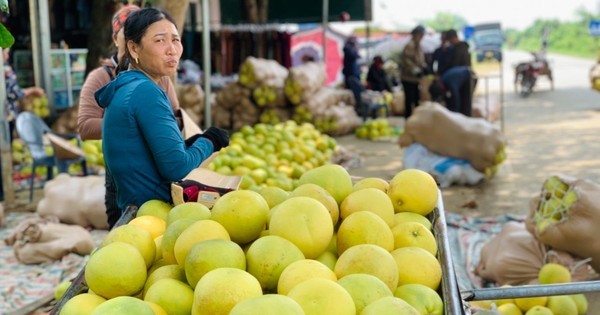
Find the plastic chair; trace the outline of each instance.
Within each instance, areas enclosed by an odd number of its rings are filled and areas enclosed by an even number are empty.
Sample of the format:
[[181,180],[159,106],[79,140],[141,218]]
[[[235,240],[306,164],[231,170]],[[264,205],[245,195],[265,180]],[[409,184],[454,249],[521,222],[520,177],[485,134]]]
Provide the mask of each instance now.
[[44,134],[50,133],[66,139],[77,139],[77,145],[81,148],[81,141],[78,135],[74,134],[66,134],[58,133],[50,129],[46,123],[38,116],[30,112],[22,112],[17,116],[16,123],[16,129],[20,139],[24,141],[31,155],[33,161],[31,178],[30,179],[30,202],[33,198],[34,180],[37,166],[43,166],[47,167],[47,180],[51,180],[54,176],[54,167],[57,167],[59,173],[65,172],[68,173],[68,167],[72,164],[81,163],[84,177],[88,175],[85,157],[81,157],[70,159],[60,159],[57,155],[53,147],[53,154],[49,155],[44,148]]

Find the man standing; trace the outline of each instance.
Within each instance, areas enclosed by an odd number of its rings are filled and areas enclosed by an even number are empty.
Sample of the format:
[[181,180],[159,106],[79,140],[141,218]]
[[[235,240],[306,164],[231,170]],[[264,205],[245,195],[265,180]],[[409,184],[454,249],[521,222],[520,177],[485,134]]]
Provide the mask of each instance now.
[[421,78],[425,73],[426,66],[425,57],[422,48],[420,47],[420,43],[424,36],[425,32],[425,28],[419,25],[411,31],[411,40],[406,45],[403,50],[401,58],[401,80],[405,95],[405,103],[404,116],[406,120],[411,116],[413,108],[418,106],[420,97],[419,88],[419,83]]
[[442,81],[451,94],[449,101],[447,106],[449,110],[462,113],[466,116],[471,116],[472,106],[472,98],[474,87],[476,82],[472,74],[471,67],[471,57],[469,51],[469,45],[465,42],[459,40],[456,30],[451,29],[446,32],[446,38],[451,46],[452,54],[451,63],[447,70],[442,73],[441,77]]
[[344,46],[343,51],[344,55],[343,60],[343,70],[344,80],[346,88],[352,90],[355,100],[355,110],[359,116],[363,116],[364,111],[366,111],[361,100],[361,93],[365,90],[361,83],[360,74],[360,69],[358,63],[360,56],[358,50],[358,46],[356,37],[352,36],[347,39],[347,40]]

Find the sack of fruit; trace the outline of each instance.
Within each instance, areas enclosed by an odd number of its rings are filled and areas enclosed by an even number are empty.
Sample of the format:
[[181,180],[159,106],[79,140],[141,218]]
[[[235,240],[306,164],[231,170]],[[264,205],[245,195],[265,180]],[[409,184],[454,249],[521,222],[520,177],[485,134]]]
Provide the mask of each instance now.
[[52,216],[45,218],[35,217],[22,221],[6,239],[5,241],[7,245],[12,246],[16,258],[23,264],[34,264],[57,260],[70,253],[76,253],[80,255],[89,255],[95,246],[94,242],[89,232],[81,226],[75,225],[67,225],[59,223],[57,218]]
[[486,280],[494,282],[500,285],[510,285],[514,286],[538,283],[539,270],[547,263],[555,263],[565,266],[571,273],[571,281],[586,281],[591,280],[596,276],[588,261],[572,255],[566,252],[549,248],[539,241],[528,231],[523,223],[509,222],[504,225],[501,232],[493,237],[481,250],[480,260],[475,270],[475,274]]
[[584,258],[592,258],[591,265],[596,271],[600,272],[600,242],[595,241],[600,223],[600,185],[585,179],[579,179],[563,175],[557,175],[547,178],[542,187],[541,194],[531,200],[529,212],[526,222],[527,228],[542,243],[556,249],[563,250]]
[[44,196],[38,204],[36,210],[39,215],[43,217],[50,216],[56,216],[63,223],[79,225],[83,227],[92,227],[96,229],[108,229],[108,224],[105,203],[105,195],[104,176],[89,176],[83,177],[71,176],[65,173],[61,173],[52,180],[48,181],[44,187]]
[[415,142],[422,144],[434,153],[444,156],[468,160],[475,169],[488,175],[493,174],[495,167],[505,159],[505,140],[500,130],[484,119],[468,117],[459,113],[451,112],[440,104],[429,102],[417,107],[406,123],[404,132],[399,139],[399,143],[402,148],[406,147]]

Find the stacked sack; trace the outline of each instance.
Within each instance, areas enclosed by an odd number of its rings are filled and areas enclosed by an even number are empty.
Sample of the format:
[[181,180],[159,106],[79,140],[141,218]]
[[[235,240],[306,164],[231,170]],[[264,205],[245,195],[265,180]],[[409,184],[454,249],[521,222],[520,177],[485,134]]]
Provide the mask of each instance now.
[[399,137],[399,144],[403,149],[414,143],[418,143],[426,147],[429,151],[442,156],[467,160],[475,170],[484,174],[487,179],[497,172],[498,165],[506,158],[505,147],[506,143],[501,131],[484,119],[468,117],[448,110],[440,104],[429,102],[416,108],[412,116],[407,120],[404,133]]

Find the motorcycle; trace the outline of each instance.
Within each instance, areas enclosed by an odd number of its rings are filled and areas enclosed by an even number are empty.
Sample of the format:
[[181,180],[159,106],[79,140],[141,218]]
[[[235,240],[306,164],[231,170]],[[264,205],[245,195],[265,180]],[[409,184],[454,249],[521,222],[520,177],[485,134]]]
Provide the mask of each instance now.
[[531,61],[519,63],[515,68],[515,78],[514,82],[515,92],[519,94],[523,97],[526,97],[530,95],[539,77],[543,75],[547,76],[551,83],[551,89],[554,89],[552,74],[552,72],[547,61],[543,55],[539,53],[531,53],[535,58]]

